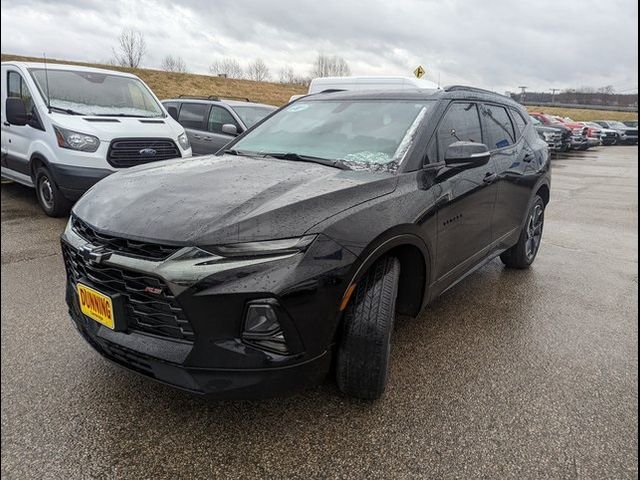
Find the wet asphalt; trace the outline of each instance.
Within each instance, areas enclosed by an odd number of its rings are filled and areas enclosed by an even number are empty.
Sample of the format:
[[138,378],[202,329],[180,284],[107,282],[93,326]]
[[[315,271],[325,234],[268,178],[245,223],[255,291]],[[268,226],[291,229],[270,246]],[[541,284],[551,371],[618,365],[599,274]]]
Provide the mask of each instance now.
[[64,299],[64,271],[57,240],[66,221],[47,218],[38,209],[33,191],[15,184],[1,185],[2,478],[355,478],[638,478],[638,151],[637,147],[603,147],[554,159],[552,199],[548,209],[542,247],[534,266],[528,271],[506,271],[498,259],[465,280],[434,303],[416,319],[399,319],[394,335],[389,388],[382,399],[370,405],[341,396],[332,381],[289,398],[255,402],[213,402],[182,393],[123,370],[102,359],[83,342],[68,320]]

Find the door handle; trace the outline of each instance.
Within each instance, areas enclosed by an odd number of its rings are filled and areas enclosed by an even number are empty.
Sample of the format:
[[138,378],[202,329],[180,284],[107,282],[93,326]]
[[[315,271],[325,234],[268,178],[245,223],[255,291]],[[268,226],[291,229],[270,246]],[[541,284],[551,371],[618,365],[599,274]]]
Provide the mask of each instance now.
[[527,153],[524,157],[523,161],[527,163],[529,163],[535,159],[535,157],[533,154],[529,153]]
[[487,173],[483,179],[483,182],[486,184],[492,184],[497,178],[497,174],[495,173],[487,172]]
[[3,121],[3,125],[9,127],[11,124],[9,122],[5,121],[4,123]]

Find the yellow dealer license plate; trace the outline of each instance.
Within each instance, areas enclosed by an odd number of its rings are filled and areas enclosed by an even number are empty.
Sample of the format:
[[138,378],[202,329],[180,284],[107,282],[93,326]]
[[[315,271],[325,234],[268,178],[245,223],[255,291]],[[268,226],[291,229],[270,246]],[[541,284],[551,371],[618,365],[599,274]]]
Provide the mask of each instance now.
[[82,313],[110,329],[114,329],[115,324],[113,306],[111,298],[85,285],[78,283],[77,286],[79,301]]

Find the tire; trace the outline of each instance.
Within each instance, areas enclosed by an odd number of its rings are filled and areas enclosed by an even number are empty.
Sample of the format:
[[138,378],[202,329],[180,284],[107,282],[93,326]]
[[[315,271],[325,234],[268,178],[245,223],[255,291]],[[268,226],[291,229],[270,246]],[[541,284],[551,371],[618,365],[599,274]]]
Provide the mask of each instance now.
[[400,271],[400,263],[396,257],[387,257],[378,261],[358,284],[351,301],[345,312],[337,355],[336,368],[337,383],[340,390],[347,394],[361,399],[372,400],[379,398],[386,388],[390,350],[390,342],[395,316],[395,309]]
[[530,267],[537,255],[541,241],[544,222],[544,214],[545,204],[542,198],[537,194],[527,216],[524,227],[521,232],[518,243],[509,249],[502,253],[500,257],[502,261],[508,268],[525,269]]
[[47,167],[41,166],[36,170],[35,179],[36,194],[40,205],[45,214],[51,217],[61,217],[67,215],[71,209],[72,203],[67,199],[63,195],[57,186]]

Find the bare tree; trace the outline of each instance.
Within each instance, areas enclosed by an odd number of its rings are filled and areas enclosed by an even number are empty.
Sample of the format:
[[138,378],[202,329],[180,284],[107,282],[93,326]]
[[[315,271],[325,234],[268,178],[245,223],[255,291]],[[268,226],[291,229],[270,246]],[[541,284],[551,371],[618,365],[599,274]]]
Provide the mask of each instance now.
[[246,71],[248,79],[256,81],[267,81],[270,77],[270,71],[267,65],[262,59],[258,58],[249,64]]
[[178,56],[174,57],[173,55],[166,55],[163,59],[160,68],[165,71],[182,73],[186,73],[188,70],[185,62],[182,58]]
[[223,58],[223,59],[214,61],[210,66],[209,70],[211,74],[221,76],[225,76],[229,78],[242,78],[244,73],[242,68],[240,64],[237,60],[229,58]]
[[348,76],[351,74],[349,65],[344,58],[337,56],[331,56],[319,53],[314,63],[311,74],[314,77],[343,76]]
[[143,35],[140,31],[132,29],[124,29],[121,33],[118,39],[118,44],[116,48],[113,48],[114,59],[118,65],[135,68],[139,66],[146,52],[146,43]]
[[279,79],[280,83],[292,84],[296,83],[296,79],[297,75],[291,66],[286,66],[281,68],[279,72]]

